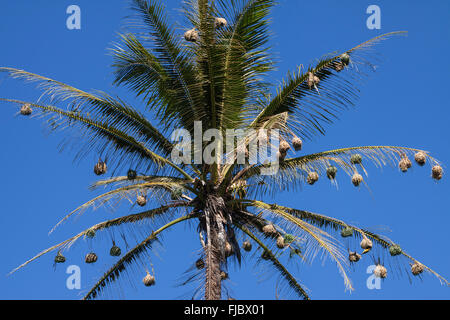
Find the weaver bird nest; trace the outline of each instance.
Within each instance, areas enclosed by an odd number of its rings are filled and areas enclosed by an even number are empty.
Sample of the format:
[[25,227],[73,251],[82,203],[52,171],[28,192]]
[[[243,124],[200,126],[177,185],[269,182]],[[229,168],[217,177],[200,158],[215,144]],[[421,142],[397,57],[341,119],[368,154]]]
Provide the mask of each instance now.
[[297,137],[294,137],[292,140],[292,144],[294,148],[295,151],[300,151],[302,149],[302,145],[303,143],[301,139]]
[[412,265],[411,266],[411,271],[414,276],[416,276],[422,273],[423,273],[424,269],[424,266],[421,264],[417,262]]
[[316,182],[318,181],[319,177],[318,173],[316,172],[310,172],[307,177],[307,183],[311,185],[312,185]]
[[366,237],[364,237],[360,243],[361,248],[364,249],[364,253],[365,253],[371,250],[373,245],[371,240]]
[[412,163],[410,159],[405,156],[399,161],[399,167],[402,172],[407,172],[408,169],[412,167]]
[[242,245],[243,249],[248,252],[250,252],[252,249],[252,245],[250,241],[244,241]]
[[95,236],[96,232],[92,227],[91,229],[89,229],[87,230],[85,235],[89,238],[93,238]]
[[362,156],[359,154],[353,154],[350,158],[350,162],[353,164],[361,164],[362,162]]
[[98,258],[96,254],[91,252],[92,253],[88,253],[85,258],[85,262],[89,264],[94,263],[96,262]]
[[227,25],[227,20],[223,18],[217,17],[219,18],[215,18],[215,27],[218,28],[226,27]]
[[121,250],[118,246],[117,247],[114,243],[110,250],[110,255],[113,256],[120,256],[121,254]]
[[331,180],[335,179],[337,172],[337,168],[335,166],[331,166],[329,167],[328,167],[326,171],[327,177]]
[[312,87],[316,87],[319,83],[320,81],[319,77],[315,75],[311,72],[308,72],[308,76],[307,83],[310,90]]
[[62,252],[58,252],[54,259],[54,262],[57,263],[63,263],[67,260],[66,259],[61,253]]
[[278,233],[276,229],[273,224],[267,224],[262,228],[262,232],[267,236],[274,236],[278,235]]
[[353,229],[349,227],[345,227],[345,228],[341,230],[341,236],[345,238],[346,237],[351,237],[353,234]]
[[401,254],[402,252],[402,250],[400,246],[395,244],[389,247],[389,251],[391,255],[392,256],[396,256]]
[[200,270],[204,268],[205,266],[205,262],[204,264],[203,258],[202,260],[201,258],[197,260],[195,264],[197,269]]
[[143,281],[142,279],[144,285],[148,287],[151,286],[153,286],[155,283],[155,277],[153,276],[147,271],[147,275],[143,278]]
[[350,61],[350,57],[349,54],[345,53],[344,53],[340,56],[340,60],[344,66],[345,66],[349,65]]
[[355,263],[353,262],[357,262],[361,259],[361,255],[355,252],[350,252],[349,255],[349,261]]
[[185,40],[189,42],[197,42],[199,39],[199,35],[195,28],[194,28],[185,32],[184,35]]
[[442,179],[443,174],[443,170],[441,166],[437,165],[436,165],[432,167],[432,178],[436,180],[438,180]]
[[32,109],[30,104],[23,104],[20,109],[20,114],[26,116],[28,116],[32,114]]
[[140,206],[142,207],[146,205],[147,201],[145,196],[141,195],[138,195],[136,199],[136,203]]
[[290,148],[290,146],[288,142],[284,140],[281,140],[279,146],[279,152],[282,153],[286,153]]
[[426,154],[424,152],[420,151],[415,154],[414,158],[417,164],[421,166],[425,165],[426,161]]
[[354,173],[351,180],[354,186],[356,186],[356,187],[360,185],[363,181],[363,177],[358,173]]
[[107,167],[106,162],[105,162],[100,159],[99,159],[97,163],[95,164],[94,169],[94,173],[97,175],[101,175],[106,173],[107,171]]
[[375,276],[379,278],[383,278],[383,279],[387,277],[387,269],[383,266],[379,264],[374,268],[374,270],[373,272]]

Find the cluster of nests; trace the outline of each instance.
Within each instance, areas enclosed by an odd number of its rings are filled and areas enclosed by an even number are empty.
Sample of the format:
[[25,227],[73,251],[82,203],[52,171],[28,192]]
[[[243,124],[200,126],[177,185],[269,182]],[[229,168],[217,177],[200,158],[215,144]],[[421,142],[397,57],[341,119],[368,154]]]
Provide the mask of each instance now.
[[[362,254],[369,252],[372,248],[373,244],[371,240],[369,239],[363,234],[363,238],[360,245],[363,250]],[[378,264],[373,271],[375,276],[382,278],[387,278],[387,269],[382,264]],[[424,270],[424,266],[416,261],[411,266],[411,273],[415,276],[421,274]],[[402,254],[402,250],[400,246],[396,244],[391,244],[389,247],[389,252],[391,256],[397,256]],[[341,236],[345,238],[353,236],[354,230],[353,228],[347,226],[341,230]],[[359,261],[362,257],[362,255],[356,252],[349,252],[349,259],[350,263],[355,263]]]
[[[406,155],[402,155],[401,159],[398,165],[402,172],[407,172],[412,166],[412,162]],[[441,180],[443,176],[443,170],[441,166],[436,163],[432,168],[432,178],[436,180]],[[427,160],[427,156],[425,152],[420,151],[415,154],[414,158],[416,162],[419,166],[424,166]],[[308,184],[312,185],[319,180],[319,174],[315,171],[308,173],[306,180]],[[357,187],[363,182],[363,176],[356,171],[351,178],[352,184]],[[329,166],[326,171],[327,179],[334,180],[337,173],[337,168],[334,166]],[[353,154],[350,158],[350,163],[354,165],[362,164],[362,156],[359,154]]]
[[[85,263],[90,264],[97,262],[98,258],[97,254],[93,252],[88,252],[85,257]],[[143,278],[143,282],[145,286],[151,286],[155,284],[155,277],[147,271],[147,275]],[[110,249],[110,256],[118,257],[122,254],[120,247],[117,246],[113,240],[113,245]],[[64,255],[59,250],[54,259],[54,263],[65,263],[66,259]],[[89,238],[93,238],[97,232],[93,229],[86,230],[85,236]]]

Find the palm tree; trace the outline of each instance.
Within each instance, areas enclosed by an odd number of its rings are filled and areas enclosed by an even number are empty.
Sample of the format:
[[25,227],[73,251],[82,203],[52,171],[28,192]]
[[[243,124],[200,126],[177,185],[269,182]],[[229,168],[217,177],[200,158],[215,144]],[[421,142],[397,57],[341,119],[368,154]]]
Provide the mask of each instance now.
[[[347,275],[347,265],[358,261],[363,256],[356,252],[346,253],[333,234],[359,241],[364,255],[376,246],[389,257],[409,267],[414,276],[428,271],[448,285],[444,278],[408,254],[388,238],[328,216],[265,202],[264,198],[284,189],[313,183],[322,175],[334,182],[338,168],[350,176],[356,187],[362,183],[366,164],[371,163],[378,167],[389,164],[398,165],[403,172],[413,164],[408,158],[413,156],[419,165],[431,164],[433,179],[442,179],[442,170],[437,160],[424,151],[407,147],[377,146],[351,147],[286,158],[290,139],[295,150],[300,150],[303,141],[325,133],[324,126],[336,119],[340,112],[356,103],[360,83],[374,68],[377,57],[372,49],[381,41],[404,32],[393,32],[379,36],[346,51],[325,55],[315,63],[288,74],[276,91],[265,79],[274,66],[269,49],[269,13],[276,3],[272,0],[188,0],[183,6],[188,24],[183,37],[169,21],[161,4],[155,0],[134,0],[132,5],[138,19],[132,22],[132,32],[122,35],[113,49],[115,84],[129,87],[143,103],[140,111],[121,100],[102,92],[92,94],[49,78],[13,68],[0,68],[11,77],[37,83],[47,99],[34,102],[11,99],[1,100],[20,106],[20,113],[44,118],[52,129],[77,133],[78,158],[91,152],[101,156],[93,171],[100,176],[113,167],[113,174],[110,178],[98,181],[92,187],[110,187],[109,191],[90,200],[66,215],[58,224],[88,209],[133,198],[139,206],[152,208],[139,213],[124,216],[99,223],[56,245],[43,251],[17,268],[13,272],[49,252],[57,253],[55,263],[65,262],[63,252],[81,238],[95,238],[96,233],[122,225],[136,224],[143,221],[149,222],[152,231],[125,254],[114,244],[110,255],[119,256],[117,261],[98,281],[86,295],[86,299],[96,298],[103,290],[120,277],[132,264],[149,255],[153,244],[164,231],[181,222],[196,221],[194,231],[199,235],[201,251],[195,265],[198,273],[190,279],[203,279],[194,297],[203,292],[205,300],[227,297],[222,287],[228,264],[241,262],[241,254],[251,251],[259,257],[257,262],[271,265],[285,282],[300,298],[309,299],[308,294],[286,267],[283,259],[293,259],[297,262],[309,261],[320,251],[334,260],[349,289],[353,287]],[[175,163],[170,156],[179,148],[168,136],[174,129],[181,128],[193,135],[199,123],[203,134],[209,129],[216,129],[223,134],[228,129],[242,129],[247,132],[279,132],[279,152],[273,163],[251,163],[248,159],[241,164],[234,156],[232,162],[222,163],[217,152],[213,163]],[[250,139],[242,139],[234,148],[245,155],[250,145]],[[264,174],[264,170],[279,162],[279,171],[270,175]],[[155,285],[155,277],[148,271],[143,284]],[[386,268],[380,264],[375,271],[377,276],[386,277]],[[86,262],[96,262],[97,256],[92,253],[86,257]],[[259,140],[259,147],[268,147],[268,140]],[[148,120],[150,113],[156,119],[157,127]],[[129,170],[125,176],[115,175],[122,170]],[[208,145],[203,141],[200,152]]]

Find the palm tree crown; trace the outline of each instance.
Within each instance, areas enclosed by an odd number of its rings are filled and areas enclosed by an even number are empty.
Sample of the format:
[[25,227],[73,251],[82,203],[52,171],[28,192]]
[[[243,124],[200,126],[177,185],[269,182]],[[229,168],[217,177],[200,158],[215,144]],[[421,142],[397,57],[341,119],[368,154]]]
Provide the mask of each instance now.
[[[45,118],[52,129],[81,133],[78,158],[94,152],[100,157],[94,168],[95,175],[103,175],[112,170],[112,177],[96,182],[91,188],[110,187],[108,191],[83,204],[65,216],[56,226],[89,208],[132,198],[144,211],[99,223],[56,245],[43,251],[13,271],[50,252],[56,252],[55,263],[65,263],[64,251],[81,238],[95,238],[97,232],[143,221],[150,223],[152,231],[126,253],[114,241],[110,254],[118,259],[84,297],[90,299],[98,297],[106,287],[118,279],[131,264],[148,255],[159,235],[172,226],[187,221],[195,221],[201,252],[194,263],[197,274],[190,280],[203,279],[194,296],[217,300],[228,296],[222,288],[229,263],[241,263],[241,255],[257,251],[258,262],[273,266],[287,286],[304,299],[309,299],[308,293],[280,259],[283,255],[299,263],[312,260],[320,251],[335,260],[347,288],[353,289],[347,273],[348,263],[355,263],[376,246],[405,265],[411,264],[411,273],[416,276],[427,270],[448,285],[445,279],[411,256],[389,239],[338,219],[315,213],[264,202],[264,198],[290,186],[313,185],[319,178],[326,177],[333,183],[342,170],[356,187],[364,183],[365,165],[371,163],[379,167],[389,164],[398,165],[404,173],[412,166],[412,156],[418,165],[431,164],[433,179],[442,179],[442,169],[437,160],[424,151],[411,148],[391,146],[369,146],[344,148],[306,155],[299,155],[303,142],[325,133],[324,126],[333,122],[341,111],[353,106],[357,99],[360,81],[373,71],[377,58],[373,50],[381,41],[404,32],[393,32],[379,36],[346,51],[325,55],[315,63],[288,73],[277,89],[265,80],[274,66],[269,47],[269,13],[276,3],[272,0],[187,0],[183,7],[187,23],[182,33],[170,22],[158,0],[132,0],[135,16],[129,33],[120,35],[120,39],[111,50],[114,60],[114,83],[130,88],[143,103],[139,110],[120,99],[102,92],[88,93],[61,82],[22,70],[4,67],[0,69],[13,78],[36,82],[47,98],[35,103],[13,99],[0,99],[21,106],[20,114]],[[232,143],[232,161],[223,163],[218,152],[214,153],[215,161],[207,163],[173,161],[173,154],[180,151],[170,134],[176,129],[183,129],[194,137],[199,126],[202,134],[213,128],[224,134],[232,128],[258,134]],[[258,142],[256,151],[273,145],[259,136],[262,131],[276,137],[277,156],[260,163],[250,161],[255,151],[249,147],[255,138]],[[335,233],[345,238],[352,238],[362,249],[346,253],[334,237]],[[144,285],[156,285],[154,270],[143,269]],[[203,156],[209,141],[201,141],[200,146],[191,144],[191,155],[199,151]],[[377,276],[386,278],[388,270],[380,263],[374,271]],[[98,260],[94,252],[85,257],[88,264]],[[271,174],[265,173],[276,162],[279,170]],[[157,127],[149,121],[148,113],[156,116]],[[236,154],[244,154],[244,162],[238,161]],[[116,175],[120,170],[128,173],[124,176]],[[230,141],[216,141],[216,146]]]

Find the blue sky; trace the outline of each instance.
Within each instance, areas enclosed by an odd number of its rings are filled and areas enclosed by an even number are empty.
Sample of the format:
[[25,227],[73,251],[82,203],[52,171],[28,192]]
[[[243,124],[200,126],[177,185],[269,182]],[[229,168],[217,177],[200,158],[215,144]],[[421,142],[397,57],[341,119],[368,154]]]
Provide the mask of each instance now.
[[[342,0],[292,1],[280,0],[272,15],[273,47],[280,64],[271,77],[276,84],[287,71],[335,50],[345,50],[379,34],[399,30],[408,30],[409,36],[390,39],[377,47],[386,60],[363,86],[357,107],[343,114],[340,121],[327,128],[327,135],[305,143],[303,152],[309,153],[347,146],[370,145],[396,145],[422,148],[446,164],[450,163],[448,91],[450,36],[450,1],[358,1]],[[2,255],[0,266],[0,299],[78,299],[114,261],[106,254],[111,243],[92,244],[100,258],[96,265],[86,265],[81,261],[90,244],[82,242],[67,253],[68,264],[53,269],[53,254],[44,257],[11,276],[5,276],[8,272],[41,250],[61,241],[95,223],[130,211],[125,205],[113,213],[105,210],[89,211],[79,219],[73,219],[48,237],[47,232],[65,214],[94,195],[87,187],[96,178],[91,171],[98,155],[92,154],[78,163],[73,163],[73,153],[57,151],[63,134],[47,135],[39,121],[14,116],[16,110],[11,105],[0,103],[0,132],[4,139],[0,160],[4,182],[1,188],[0,240]],[[0,65],[20,68],[65,82],[84,90],[100,89],[137,105],[139,104],[126,89],[112,87],[111,59],[106,50],[116,38],[129,11],[127,1],[48,0],[34,1],[17,0],[0,2]],[[446,175],[438,184],[431,180],[429,167],[415,167],[404,175],[396,168],[386,167],[382,171],[369,166],[369,188],[355,189],[349,182],[348,177],[340,177],[338,191],[322,178],[314,187],[304,188],[300,193],[286,192],[271,201],[336,217],[376,231],[384,230],[385,235],[402,245],[406,251],[446,277],[450,277],[450,257],[447,245],[450,214],[447,201],[450,188]],[[410,283],[408,277],[391,276],[382,283],[380,291],[366,288],[366,268],[373,263],[368,256],[349,272],[356,290],[352,293],[345,292],[343,282],[334,264],[317,260],[311,265],[302,266],[294,273],[315,299],[449,299],[450,291],[431,275],[424,275],[423,279]],[[198,249],[197,238],[186,225],[181,225],[166,234],[164,245],[153,260],[158,286],[143,289],[140,280],[144,271],[131,278],[134,285],[124,282],[118,287],[122,297],[137,299],[168,299],[187,297],[188,289],[175,287],[176,281],[195,259],[194,251]],[[237,299],[271,299],[275,297],[275,277],[255,270],[247,260],[240,269],[231,269],[228,287]],[[0,97],[36,100],[39,96],[38,90],[0,75]],[[70,264],[79,264],[82,271],[81,290],[67,290],[65,267]],[[72,4],[80,5],[82,20],[81,30],[67,30],[66,25],[66,8]],[[381,7],[381,30],[369,30],[366,26],[366,7],[375,3]],[[164,1],[174,21],[182,21],[177,10],[181,0]]]

